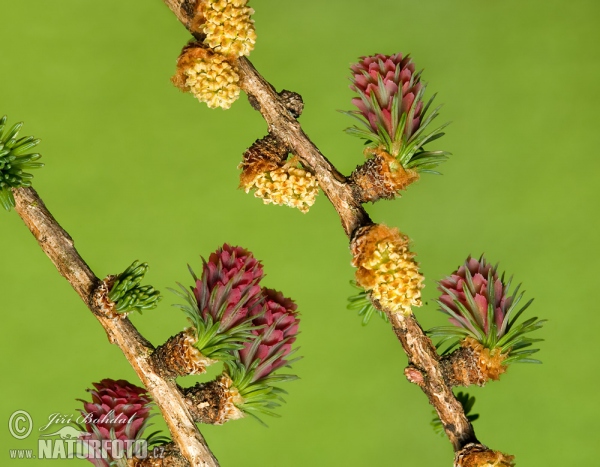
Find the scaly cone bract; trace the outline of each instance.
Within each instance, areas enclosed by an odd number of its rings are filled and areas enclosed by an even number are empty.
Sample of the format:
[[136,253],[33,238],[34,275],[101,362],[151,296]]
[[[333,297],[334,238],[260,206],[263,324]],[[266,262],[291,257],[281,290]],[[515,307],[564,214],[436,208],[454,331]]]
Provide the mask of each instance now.
[[297,311],[297,306],[291,299],[284,297],[282,293],[271,289],[264,288],[263,292],[265,299],[265,312],[254,317],[254,324],[257,328],[253,331],[254,339],[246,343],[240,351],[236,353],[236,359],[226,363],[227,371],[231,378],[243,401],[238,407],[245,412],[255,416],[261,414],[276,415],[271,409],[278,407],[283,400],[280,394],[285,392],[273,384],[297,378],[292,375],[275,374],[281,367],[289,365],[294,362],[289,360],[289,356],[293,353],[292,345],[295,341],[298,332],[299,318]]
[[[81,413],[84,426],[80,426],[83,432],[80,438],[87,449],[88,460],[98,467],[127,467],[127,457],[131,458],[136,453],[132,451],[134,444],[124,442],[141,439],[144,431],[148,426],[152,404],[152,400],[146,389],[138,387],[124,380],[105,379],[97,383],[93,383],[95,389],[87,389],[93,398],[91,402],[82,400],[84,407]],[[124,441],[123,446],[131,446],[130,452],[113,456],[111,443],[97,444],[93,441],[102,441],[119,440]]]
[[259,283],[264,275],[262,264],[247,250],[225,244],[210,256],[207,262],[203,260],[203,270],[200,279],[192,272],[195,283],[190,292],[185,287],[180,285],[183,292],[177,294],[188,302],[184,305],[178,305],[186,314],[196,332],[196,347],[205,357],[216,360],[228,360],[233,358],[231,352],[242,348],[244,343],[251,339],[254,326],[252,322],[253,318],[262,312],[264,300]]

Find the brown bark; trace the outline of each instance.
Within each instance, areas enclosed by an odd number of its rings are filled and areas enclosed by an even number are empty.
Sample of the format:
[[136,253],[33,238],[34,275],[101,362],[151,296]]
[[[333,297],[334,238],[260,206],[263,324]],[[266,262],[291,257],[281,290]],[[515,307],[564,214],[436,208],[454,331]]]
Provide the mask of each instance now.
[[105,330],[110,342],[119,346],[160,409],[171,433],[172,438],[182,453],[189,461],[192,466],[216,467],[218,464],[187,410],[182,396],[174,382],[163,379],[155,370],[151,357],[154,347],[142,337],[127,318],[111,318],[111,310],[106,308],[110,301],[106,298],[107,288],[104,283],[97,278],[76,250],[72,239],[53,217],[33,188],[12,189],[16,203],[15,211],[19,214],[46,254],[96,317]]
[[190,467],[189,463],[172,442],[163,446],[156,447],[152,452],[148,453],[148,457],[144,458],[133,458],[128,461],[128,467]]

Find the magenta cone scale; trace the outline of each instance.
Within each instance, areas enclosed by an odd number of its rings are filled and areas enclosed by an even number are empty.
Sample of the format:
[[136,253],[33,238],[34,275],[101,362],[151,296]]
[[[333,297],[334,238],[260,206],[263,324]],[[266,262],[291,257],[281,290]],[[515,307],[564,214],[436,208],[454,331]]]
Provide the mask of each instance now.
[[237,407],[245,412],[253,415],[264,414],[274,415],[271,409],[276,408],[283,400],[280,394],[284,391],[273,385],[277,383],[296,379],[296,376],[275,373],[284,366],[288,366],[295,361],[288,358],[294,351],[292,347],[298,333],[299,317],[297,311],[297,306],[291,299],[284,297],[282,293],[271,289],[262,288],[265,301],[264,312],[254,317],[253,324],[257,327],[252,331],[254,339],[246,343],[242,349],[238,352],[235,360],[226,363],[227,371],[244,402]]
[[184,305],[178,305],[186,314],[196,332],[197,340],[195,346],[204,357],[214,360],[228,360],[233,358],[233,351],[241,349],[244,343],[252,338],[253,318],[262,312],[264,299],[260,284],[264,274],[262,265],[249,251],[241,247],[225,244],[210,255],[207,261],[203,260],[202,274],[199,279],[191,270],[195,285],[188,290],[180,284],[183,293],[176,291],[174,292],[188,302]]
[[[208,261],[204,263],[201,278],[196,280],[196,285],[193,291],[198,304],[198,308],[205,320],[210,315],[214,321],[221,321],[221,330],[226,330],[240,323],[247,317],[250,310],[256,307],[261,298],[261,289],[259,282],[264,276],[262,265],[253,256],[250,252],[240,247],[233,247],[225,243],[222,248],[211,254]],[[221,310],[224,305],[225,309]]]
[[[369,123],[373,132],[378,133],[380,124],[392,140],[398,129],[393,126],[392,111],[408,114],[415,103],[412,118],[405,125],[404,132],[409,138],[419,127],[423,103],[419,98],[415,104],[417,96],[421,96],[422,85],[420,81],[420,74],[415,72],[415,66],[409,56],[403,57],[401,53],[389,56],[381,54],[367,57],[361,57],[361,61],[350,68],[353,73],[350,88],[358,93],[360,97],[352,99],[352,103],[357,107],[362,115]],[[394,100],[398,96],[398,108],[394,110]]]
[[248,342],[240,352],[241,360],[248,369],[256,365],[252,380],[257,381],[267,376],[287,364],[286,357],[292,352],[292,345],[295,341],[298,330],[299,318],[296,312],[297,306],[291,299],[285,298],[281,292],[264,288],[266,311],[253,320],[254,324],[261,327],[253,332],[256,337],[254,342]]

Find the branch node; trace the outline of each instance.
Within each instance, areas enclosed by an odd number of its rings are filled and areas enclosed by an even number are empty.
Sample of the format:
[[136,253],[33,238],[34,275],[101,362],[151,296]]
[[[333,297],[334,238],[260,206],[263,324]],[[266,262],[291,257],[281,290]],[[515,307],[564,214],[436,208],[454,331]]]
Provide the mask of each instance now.
[[408,381],[421,387],[423,387],[425,382],[425,377],[422,371],[412,365],[404,369],[404,373]]
[[304,107],[304,103],[301,95],[292,91],[282,90],[278,94],[282,102],[286,108],[295,119],[299,118],[302,113]]

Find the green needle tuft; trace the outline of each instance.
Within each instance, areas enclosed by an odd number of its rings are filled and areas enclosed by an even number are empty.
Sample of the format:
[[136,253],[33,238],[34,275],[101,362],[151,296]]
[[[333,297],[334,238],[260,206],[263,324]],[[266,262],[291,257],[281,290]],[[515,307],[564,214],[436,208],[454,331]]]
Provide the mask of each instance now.
[[23,137],[16,139],[23,125],[21,121],[5,131],[7,117],[3,116],[0,120],[0,204],[9,212],[15,205],[15,200],[12,192],[12,188],[31,187],[33,175],[24,171],[26,170],[43,167],[44,163],[35,162],[40,159],[41,155],[37,153],[27,153],[41,141],[31,136]]
[[120,313],[127,313],[133,311],[137,311],[141,313],[144,310],[154,309],[162,298],[159,292],[149,285],[141,286],[140,283],[147,271],[148,267],[148,263],[140,263],[137,259],[122,273],[118,275],[107,297],[115,303],[115,310]]

